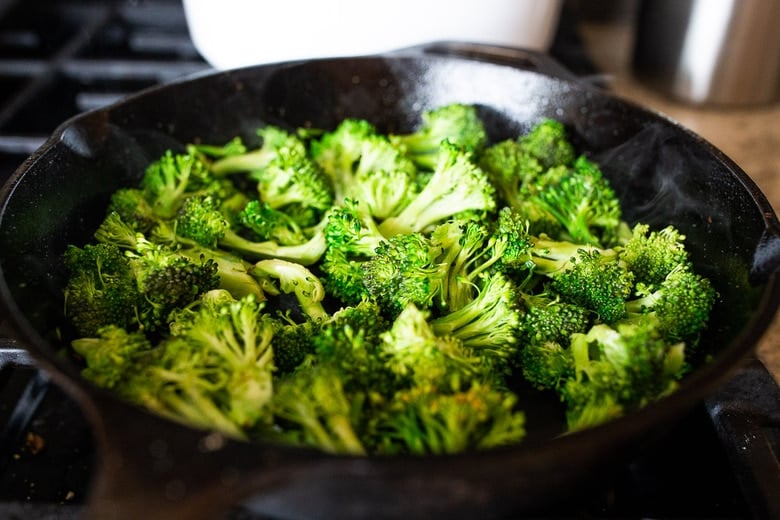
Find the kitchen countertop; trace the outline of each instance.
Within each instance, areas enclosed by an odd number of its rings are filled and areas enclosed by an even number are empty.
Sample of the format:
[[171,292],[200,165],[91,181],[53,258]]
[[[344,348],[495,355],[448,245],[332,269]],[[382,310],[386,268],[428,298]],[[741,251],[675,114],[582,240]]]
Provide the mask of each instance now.
[[[579,22],[578,30],[596,67],[605,74],[604,79],[610,90],[618,96],[656,111],[678,122],[707,140],[726,154],[752,178],[766,196],[776,212],[780,207],[780,100],[772,104],[758,107],[734,108],[706,106],[694,106],[676,101],[638,81],[631,73],[631,55],[633,43],[633,27],[629,20],[600,22],[586,21]],[[758,344],[757,355],[776,379],[780,383],[780,314]]]

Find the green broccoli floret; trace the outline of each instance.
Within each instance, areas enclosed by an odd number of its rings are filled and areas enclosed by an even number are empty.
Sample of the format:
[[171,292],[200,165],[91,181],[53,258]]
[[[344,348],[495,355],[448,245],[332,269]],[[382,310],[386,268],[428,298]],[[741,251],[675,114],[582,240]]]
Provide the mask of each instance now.
[[552,275],[551,288],[553,292],[561,296],[564,300],[590,310],[602,321],[610,323],[626,316],[626,302],[633,292],[633,274],[612,256],[604,256],[600,250],[584,247],[579,250],[566,269]]
[[556,166],[570,165],[575,158],[575,150],[569,139],[565,126],[561,122],[551,119],[543,119],[532,127],[529,132],[518,137],[517,141],[523,151],[539,161],[544,170]]
[[[264,169],[275,156],[278,150],[283,147],[292,148],[305,151],[305,145],[297,136],[277,126],[269,125],[257,130],[257,134],[261,139],[261,147],[248,151],[244,148],[244,153],[236,153],[239,149],[236,144],[225,148],[223,153],[210,165],[210,169],[216,176],[222,176],[233,173],[246,172],[254,172]],[[209,152],[199,149],[204,154]]]
[[272,208],[285,212],[302,227],[311,226],[319,222],[325,211],[332,207],[333,199],[330,185],[324,174],[308,156],[305,150],[285,146],[278,149],[275,155],[263,169],[257,171],[254,177],[257,181],[257,187],[261,200]]
[[325,132],[319,139],[311,141],[309,145],[309,155],[328,177],[333,188],[333,198],[336,203],[340,203],[347,197],[347,193],[355,182],[355,165],[359,163],[363,154],[366,141],[377,134],[376,127],[365,119],[348,118],[341,121],[335,129],[329,132]]
[[157,215],[163,219],[172,218],[177,212],[188,194],[193,194],[205,189],[211,189],[214,181],[206,165],[195,156],[191,154],[176,154],[169,150],[159,159],[147,167],[141,182],[141,187],[149,204]]
[[441,161],[440,155],[445,152],[440,146],[443,141],[448,141],[459,148],[475,154],[481,151],[487,141],[487,135],[484,124],[479,116],[475,106],[458,103],[453,103],[422,112],[422,122],[413,133],[392,135],[391,140],[404,148],[407,154],[419,167],[427,169],[435,169]]
[[142,233],[148,233],[159,223],[160,218],[146,199],[144,192],[138,188],[121,188],[112,194],[107,210],[107,215],[115,213],[134,231]]
[[442,252],[441,248],[436,245],[422,233],[410,233],[392,236],[378,245],[374,254],[362,267],[362,281],[370,297],[379,303],[381,307],[393,315],[397,315],[411,302],[419,308],[424,309],[431,308],[441,296],[446,279],[448,266],[437,261]]
[[135,323],[136,310],[141,298],[132,270],[123,252],[116,245],[102,244],[88,244],[83,247],[69,245],[64,254],[64,263],[68,271],[68,278],[64,292],[65,300],[65,314],[81,336],[91,336],[97,334],[100,329],[108,325],[115,325],[121,328],[130,327]]
[[425,230],[429,227],[463,212],[472,211],[493,211],[496,206],[494,189],[487,176],[472,160],[470,155],[461,148],[447,141],[440,143],[440,150],[433,175],[420,193],[416,195],[400,213],[383,221],[378,227],[383,235],[389,237],[398,234]]
[[409,304],[394,320],[391,327],[382,336],[382,351],[386,358],[387,367],[397,376],[403,380],[409,381],[412,385],[435,384],[443,388],[455,390],[460,389],[462,385],[474,380],[482,380],[495,379],[488,364],[483,363],[482,358],[456,338],[451,336],[437,336],[428,321],[429,313],[418,309],[414,304]]
[[586,334],[575,333],[572,337],[571,346],[575,368],[575,377],[568,379],[560,391],[567,408],[567,421],[570,430],[577,430],[593,426],[620,416],[629,411],[635,410],[673,391],[684,370],[684,345],[680,343],[668,344],[650,320],[630,324],[622,323],[613,328],[605,324],[594,325]]
[[201,154],[209,159],[220,159],[230,157],[243,155],[247,153],[247,149],[241,137],[237,136],[222,145],[204,144],[188,144],[187,149],[188,153]]
[[[318,261],[324,252],[325,246],[323,223],[313,230],[312,235],[306,242],[295,245],[281,245],[273,241],[256,242],[243,237],[233,229],[218,207],[218,204],[212,196],[194,196],[186,199],[175,219],[175,230],[171,230],[174,236],[173,240],[180,242],[185,239],[207,248],[213,249],[218,247],[233,251],[243,256],[255,258],[276,258],[298,262],[304,265],[311,265]],[[161,233],[161,228],[157,227],[157,232]]]
[[379,219],[383,219],[398,212],[416,191],[416,168],[413,162],[404,155],[404,150],[392,143],[385,135],[379,134],[373,126],[365,120],[349,119],[342,121],[336,129],[323,135],[320,139],[311,143],[310,148],[312,157],[326,173],[334,187],[334,200],[336,204],[341,204],[347,199],[351,198],[359,201],[367,207],[371,215]]
[[270,293],[269,288],[271,286],[285,294],[294,294],[302,312],[310,319],[316,322],[325,320],[328,316],[327,311],[323,308],[322,301],[325,296],[325,291],[320,280],[305,267],[300,264],[279,259],[265,259],[257,262],[249,271],[251,275],[261,281],[261,286],[265,288],[266,293]]
[[362,281],[364,263],[375,254],[376,249],[385,239],[379,231],[373,218],[363,204],[351,199],[345,199],[344,206],[333,208],[329,214],[324,230],[326,249],[321,264],[324,275],[323,282],[327,291],[347,304],[356,304],[370,295]]
[[315,345],[316,360],[339,369],[345,390],[351,391],[359,391],[370,399],[368,404],[382,403],[395,391],[396,383],[393,376],[387,368],[381,352],[382,336],[390,325],[377,304],[368,300],[364,300],[353,306],[345,307],[334,313],[330,320],[324,322],[313,340]]
[[159,363],[149,368],[148,377],[159,383],[158,401],[164,408],[158,411],[186,423],[208,428],[213,428],[243,439],[253,428],[271,421],[272,375],[274,369],[272,343],[275,326],[273,320],[262,312],[263,304],[250,295],[241,299],[221,300],[199,308],[187,327],[180,327],[181,335],[165,340],[159,347],[163,353]]
[[532,183],[545,169],[537,158],[530,153],[523,147],[518,139],[506,139],[488,147],[480,154],[479,165],[488,175],[495,188],[502,202],[515,209],[520,205],[523,186]]
[[631,238],[621,247],[620,258],[634,274],[636,282],[644,284],[647,288],[657,288],[673,270],[689,264],[689,257],[684,242],[685,236],[672,226],[668,226],[662,229],[651,231],[649,225],[640,223],[633,226]]
[[128,332],[125,328],[115,325],[108,325],[101,328],[94,333],[71,341],[72,349],[84,360],[85,366],[80,374],[100,387],[121,391],[125,385],[131,384],[139,372],[139,368],[147,365],[155,356],[153,346],[144,333],[139,331]]
[[476,281],[478,292],[473,300],[459,309],[432,319],[429,323],[437,336],[454,336],[492,365],[499,374],[508,371],[517,351],[516,336],[521,314],[517,301],[517,288],[513,282],[500,271],[490,275],[483,275]]
[[658,325],[667,341],[687,341],[691,347],[707,323],[716,297],[716,292],[708,279],[694,272],[688,264],[680,264],[663,279],[655,291],[642,284],[637,284],[637,290],[640,296],[627,302],[626,309],[629,319],[640,317],[652,317],[658,320]]
[[539,213],[551,215],[566,231],[566,237],[554,237],[568,239],[577,243],[608,247],[616,244],[622,232],[621,208],[618,198],[596,164],[583,157],[578,157],[572,166],[556,166],[547,170],[533,182],[525,186],[521,195],[526,205],[535,205],[540,208]]
[[525,416],[523,412],[516,410],[517,395],[504,390],[497,390],[484,383],[476,382],[462,390],[449,392],[433,384],[418,385],[399,391],[386,411],[382,415],[377,429],[383,433],[383,442],[378,450],[383,453],[440,454],[455,453],[518,444],[525,436]]
[[518,330],[518,341],[520,345],[520,362],[525,379],[538,388],[558,389],[559,385],[574,374],[574,363],[573,356],[569,348],[570,337],[576,333],[584,333],[591,324],[590,312],[585,308],[565,302],[548,294],[521,294],[523,311]]
[[282,436],[295,443],[313,446],[328,452],[361,455],[367,453],[356,428],[358,420],[357,412],[351,402],[354,397],[344,392],[342,372],[330,365],[324,364],[303,365],[293,372],[278,379],[273,398],[273,408],[275,416],[281,420]]
[[274,241],[281,245],[299,245],[309,240],[303,228],[285,212],[273,209],[267,203],[256,200],[250,200],[238,214],[238,221],[245,228],[251,231],[259,241]]

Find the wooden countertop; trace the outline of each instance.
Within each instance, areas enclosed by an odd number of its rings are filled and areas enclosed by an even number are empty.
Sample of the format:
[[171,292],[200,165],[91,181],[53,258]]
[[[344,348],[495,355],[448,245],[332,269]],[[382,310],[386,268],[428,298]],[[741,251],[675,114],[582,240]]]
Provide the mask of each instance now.
[[[589,54],[599,69],[604,72],[610,89],[618,96],[632,101],[663,114],[703,137],[725,153],[753,179],[771,203],[776,212],[780,209],[780,100],[770,105],[744,108],[733,108],[694,106],[673,100],[641,83],[631,75],[630,69],[633,29],[630,23],[604,23],[582,22],[579,27],[579,32],[589,50]],[[759,343],[756,354],[780,383],[780,316],[776,316],[772,325]]]

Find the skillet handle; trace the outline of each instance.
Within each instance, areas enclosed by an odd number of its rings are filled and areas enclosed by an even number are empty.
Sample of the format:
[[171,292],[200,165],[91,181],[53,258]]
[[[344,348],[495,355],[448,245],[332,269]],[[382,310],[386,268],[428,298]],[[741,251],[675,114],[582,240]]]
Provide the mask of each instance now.
[[422,54],[458,57],[502,65],[507,65],[518,69],[541,73],[562,80],[581,83],[581,79],[564,67],[548,54],[536,50],[498,45],[449,41],[439,41],[399,50],[400,53],[410,52]]
[[753,255],[753,264],[751,267],[751,276],[754,280],[763,281],[773,274],[780,272],[780,225],[773,219],[762,236],[757,245]]

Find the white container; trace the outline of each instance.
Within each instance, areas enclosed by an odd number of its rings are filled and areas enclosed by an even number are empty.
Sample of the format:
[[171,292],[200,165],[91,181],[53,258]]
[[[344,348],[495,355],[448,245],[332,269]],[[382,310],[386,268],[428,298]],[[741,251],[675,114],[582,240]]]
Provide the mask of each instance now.
[[558,23],[561,0],[393,0],[385,2],[365,0],[184,0],[183,4],[192,40],[201,55],[216,69],[226,69],[264,63],[313,58],[374,54],[429,42],[447,40],[504,45],[545,51],[549,48]]

